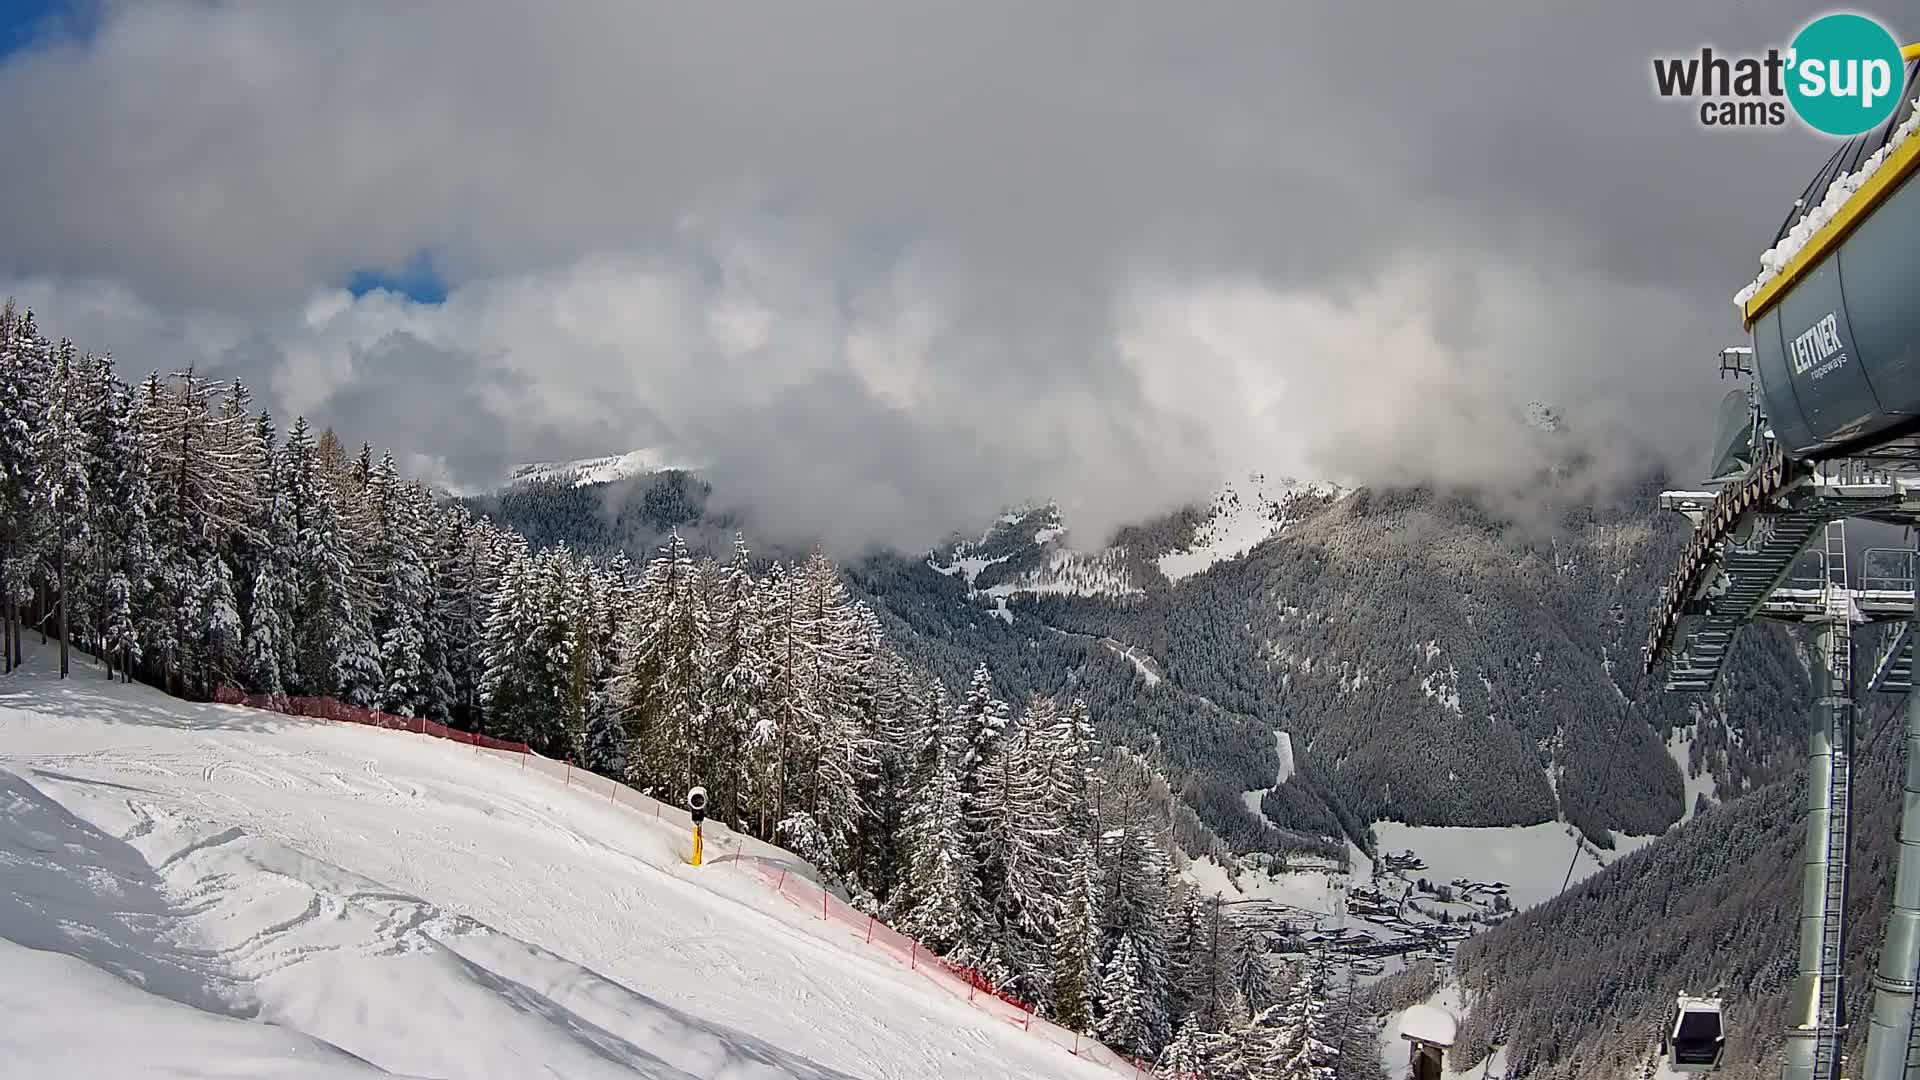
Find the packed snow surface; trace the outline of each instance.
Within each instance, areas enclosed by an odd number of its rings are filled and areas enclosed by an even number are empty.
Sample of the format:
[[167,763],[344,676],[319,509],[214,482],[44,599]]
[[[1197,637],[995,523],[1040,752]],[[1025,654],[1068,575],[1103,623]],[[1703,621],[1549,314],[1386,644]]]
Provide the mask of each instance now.
[[618,481],[657,472],[676,470],[696,470],[697,466],[677,461],[664,450],[645,448],[618,455],[570,461],[533,463],[516,466],[505,480],[506,486],[549,481],[571,481],[576,488]]
[[[21,1076],[599,1078],[769,1080],[773,1078],[1096,1077],[1110,1074],[999,1020],[803,912],[738,863],[688,867],[684,831],[498,756],[419,736],[175,700],[141,687],[113,686],[83,662],[65,683],[50,677],[50,653],[36,652],[24,672],[0,679],[0,983],[0,1058]],[[734,842],[722,830],[707,842],[710,859]]]
[[1178,581],[1200,573],[1221,562],[1241,557],[1258,545],[1283,531],[1294,520],[1289,512],[1292,502],[1301,496],[1343,497],[1346,490],[1336,485],[1304,482],[1289,478],[1270,478],[1262,474],[1253,474],[1244,481],[1226,485],[1215,496],[1189,547],[1161,555],[1156,563],[1168,581]]

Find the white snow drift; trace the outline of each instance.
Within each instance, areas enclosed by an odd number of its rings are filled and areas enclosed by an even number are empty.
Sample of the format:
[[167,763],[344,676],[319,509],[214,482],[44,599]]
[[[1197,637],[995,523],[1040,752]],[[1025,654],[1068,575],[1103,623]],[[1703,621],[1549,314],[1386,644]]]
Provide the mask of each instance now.
[[141,687],[114,686],[84,665],[65,683],[46,675],[47,656],[33,655],[25,672],[0,680],[0,956],[0,1059],[27,1076],[361,1077],[377,1075],[762,1080],[774,1078],[1095,1077],[1110,1074],[1005,1024],[883,956],[842,940],[737,865],[686,866],[682,831],[492,755],[420,736],[177,701]]

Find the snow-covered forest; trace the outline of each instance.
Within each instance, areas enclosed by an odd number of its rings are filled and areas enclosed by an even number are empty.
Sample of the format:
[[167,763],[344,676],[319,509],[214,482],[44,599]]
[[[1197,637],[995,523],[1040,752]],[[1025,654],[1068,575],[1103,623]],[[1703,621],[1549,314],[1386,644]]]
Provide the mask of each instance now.
[[672,799],[694,782],[709,788],[714,818],[802,853],[857,902],[1065,1024],[1163,1064],[1167,1074],[1269,1080],[1377,1075],[1373,1045],[1315,965],[1282,970],[1222,909],[1177,878],[1165,779],[1130,755],[1103,752],[1083,701],[1003,701],[985,664],[960,688],[915,670],[890,646],[872,609],[849,599],[838,569],[820,552],[793,565],[756,563],[742,538],[728,560],[696,560],[675,536],[642,566],[531,545],[399,473],[391,454],[349,453],[335,436],[255,410],[245,387],[184,372],[123,383],[112,359],[51,342],[10,303],[0,317],[0,564],[9,670],[29,633],[59,641],[63,675],[73,647],[100,657],[109,673],[201,699],[222,683],[254,693],[322,696],[520,741]]

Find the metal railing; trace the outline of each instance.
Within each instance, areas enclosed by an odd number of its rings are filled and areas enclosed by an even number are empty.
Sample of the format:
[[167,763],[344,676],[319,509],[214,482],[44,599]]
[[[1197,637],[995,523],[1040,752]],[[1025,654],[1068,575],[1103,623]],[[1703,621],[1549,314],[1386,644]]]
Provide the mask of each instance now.
[[1915,578],[1915,551],[1907,548],[1868,548],[1862,554],[1858,588],[1865,591],[1913,592]]

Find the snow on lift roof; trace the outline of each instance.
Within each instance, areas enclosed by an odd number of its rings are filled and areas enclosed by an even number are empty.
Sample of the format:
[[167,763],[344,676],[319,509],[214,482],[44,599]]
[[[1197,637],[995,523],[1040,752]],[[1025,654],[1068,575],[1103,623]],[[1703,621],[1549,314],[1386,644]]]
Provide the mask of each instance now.
[[1422,1004],[1409,1007],[1401,1022],[1401,1037],[1405,1039],[1443,1048],[1450,1048],[1454,1043],[1457,1031],[1457,1020],[1450,1012],[1435,1006]]
[[1920,71],[1913,66],[1920,60],[1920,43],[1902,50],[1909,69],[1902,103],[1886,125],[1850,139],[1837,150],[1801,197],[1776,237],[1775,245],[1761,256],[1762,271],[1733,298],[1751,321],[1761,313],[1749,309],[1751,303],[1772,281],[1791,266],[1796,256],[1836,217],[1853,197],[1907,141],[1920,131],[1920,101],[1912,92],[1920,86]]

